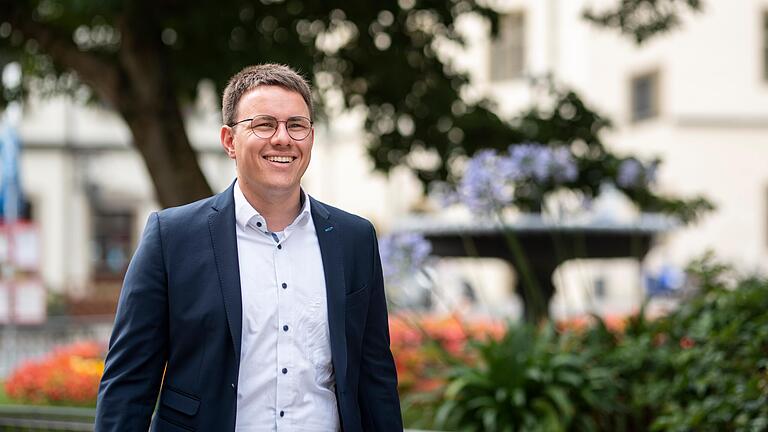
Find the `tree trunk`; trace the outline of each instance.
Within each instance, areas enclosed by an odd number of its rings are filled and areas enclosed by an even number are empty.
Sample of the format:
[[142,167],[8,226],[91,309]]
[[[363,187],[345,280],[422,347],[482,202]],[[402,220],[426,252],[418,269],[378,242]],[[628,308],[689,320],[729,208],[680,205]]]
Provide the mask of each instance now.
[[162,207],[182,205],[211,195],[211,190],[198,163],[197,156],[188,139],[174,86],[167,48],[162,44],[159,29],[145,14],[131,10],[119,21],[122,37],[122,42],[119,57],[123,80],[119,96],[114,105],[127,123],[133,135],[133,144],[142,156],[152,179],[157,199]]
[[[135,147],[141,154],[153,183],[157,200],[163,208],[185,204],[211,195],[212,193],[199,165],[195,151],[191,146],[185,131],[183,122],[175,104],[166,102],[162,105],[148,106],[146,112],[121,112],[132,133]],[[177,113],[169,115],[168,111],[176,109]]]

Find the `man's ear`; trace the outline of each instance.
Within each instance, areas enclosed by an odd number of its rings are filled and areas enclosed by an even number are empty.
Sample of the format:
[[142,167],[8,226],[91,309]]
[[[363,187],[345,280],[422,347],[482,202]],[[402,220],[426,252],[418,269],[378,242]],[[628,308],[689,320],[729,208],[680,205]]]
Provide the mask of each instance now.
[[232,159],[236,159],[233,130],[230,126],[222,125],[220,132],[220,138],[221,144],[225,151],[228,156]]

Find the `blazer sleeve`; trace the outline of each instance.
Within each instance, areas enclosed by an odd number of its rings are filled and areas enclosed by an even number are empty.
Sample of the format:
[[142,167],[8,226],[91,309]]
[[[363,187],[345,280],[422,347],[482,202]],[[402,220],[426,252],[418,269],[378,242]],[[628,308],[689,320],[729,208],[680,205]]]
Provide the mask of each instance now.
[[384,288],[381,263],[376,234],[372,224],[370,229],[373,252],[373,273],[370,287],[371,291],[368,312],[362,345],[359,390],[358,395],[363,429],[367,431],[402,431],[403,427],[397,385],[397,375],[394,360],[390,348],[390,341],[387,309]]
[[98,392],[95,425],[96,432],[119,431],[147,432],[156,401],[167,357],[168,328],[167,277],[165,268],[159,214],[153,213],[149,218],[140,243],[128,268],[120,296],[114,325],[105,362],[105,368]]

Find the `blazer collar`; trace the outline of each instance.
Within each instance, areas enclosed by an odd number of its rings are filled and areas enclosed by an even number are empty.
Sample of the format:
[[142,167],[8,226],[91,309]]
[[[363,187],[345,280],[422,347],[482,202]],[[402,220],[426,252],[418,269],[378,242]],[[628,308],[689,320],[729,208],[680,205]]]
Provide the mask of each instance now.
[[242,315],[242,304],[238,257],[237,246],[233,188],[234,182],[225,191],[213,196],[211,204],[212,209],[209,214],[208,219],[212,248],[214,255],[228,323],[236,357],[236,362],[239,366],[241,347]]

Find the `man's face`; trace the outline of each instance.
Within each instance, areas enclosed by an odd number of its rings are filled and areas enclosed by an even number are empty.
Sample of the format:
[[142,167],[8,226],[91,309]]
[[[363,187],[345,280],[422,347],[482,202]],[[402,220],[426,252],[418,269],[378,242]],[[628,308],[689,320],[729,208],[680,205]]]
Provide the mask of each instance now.
[[314,137],[314,129],[302,140],[296,140],[288,134],[286,120],[299,116],[310,118],[308,107],[299,93],[275,86],[259,86],[245,93],[238,102],[235,121],[266,115],[271,116],[279,121],[277,130],[271,138],[259,138],[250,127],[250,122],[244,122],[231,127],[223,126],[221,132],[221,142],[230,157],[235,160],[241,188],[262,197],[267,197],[279,194],[289,194],[299,189],[301,179],[309,164]]

